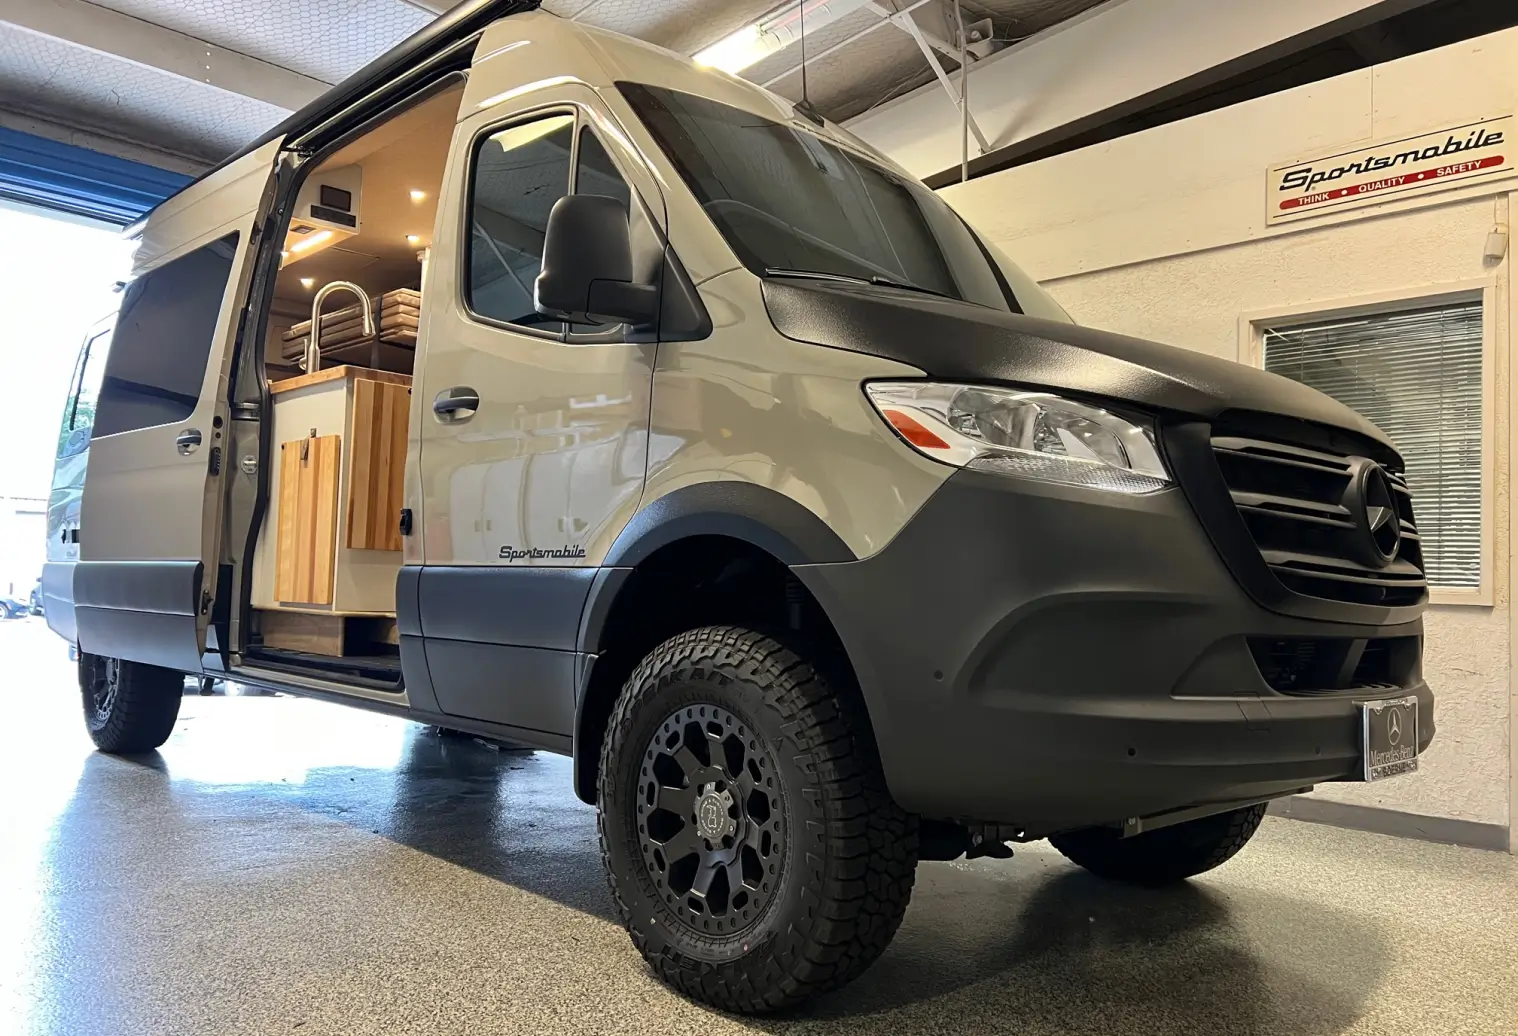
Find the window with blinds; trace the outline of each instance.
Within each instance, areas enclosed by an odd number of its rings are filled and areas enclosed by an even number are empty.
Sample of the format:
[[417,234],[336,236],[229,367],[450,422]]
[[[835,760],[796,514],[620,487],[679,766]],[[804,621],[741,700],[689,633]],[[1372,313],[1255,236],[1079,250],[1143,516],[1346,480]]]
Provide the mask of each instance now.
[[1481,509],[1483,334],[1481,301],[1469,302],[1263,330],[1266,369],[1318,389],[1363,414],[1389,435],[1404,457],[1430,585],[1435,588],[1472,589],[1481,586]]

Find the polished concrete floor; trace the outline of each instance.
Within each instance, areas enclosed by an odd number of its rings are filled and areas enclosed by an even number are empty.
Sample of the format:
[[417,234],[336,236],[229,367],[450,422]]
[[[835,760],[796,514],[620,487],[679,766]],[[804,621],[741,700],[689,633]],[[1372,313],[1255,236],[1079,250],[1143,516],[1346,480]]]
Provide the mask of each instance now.
[[1156,893],[1109,886],[1075,870],[1045,846],[1027,846],[1012,861],[922,865],[913,904],[894,946],[858,983],[794,1016],[756,1021],[720,1016],[674,996],[650,977],[610,914],[591,811],[572,798],[567,760],[442,738],[418,726],[291,698],[187,697],[178,731],[159,754],[132,760],[95,755],[82,731],[64,647],[38,620],[0,622],[0,686],[7,724],[0,748],[0,1034],[217,1034],[690,1033],[1090,1034],[1094,1036],[1408,1034],[1518,1034],[1518,861],[1506,855],[1403,841],[1272,818],[1237,860],[1188,886]]

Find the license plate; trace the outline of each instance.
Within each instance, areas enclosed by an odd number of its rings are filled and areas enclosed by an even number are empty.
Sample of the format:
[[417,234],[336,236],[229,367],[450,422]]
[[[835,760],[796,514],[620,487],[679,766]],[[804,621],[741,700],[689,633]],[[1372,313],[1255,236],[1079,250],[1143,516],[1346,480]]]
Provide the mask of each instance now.
[[1361,716],[1363,767],[1363,781],[1375,781],[1416,771],[1418,767],[1418,702],[1416,697],[1401,698],[1357,703]]

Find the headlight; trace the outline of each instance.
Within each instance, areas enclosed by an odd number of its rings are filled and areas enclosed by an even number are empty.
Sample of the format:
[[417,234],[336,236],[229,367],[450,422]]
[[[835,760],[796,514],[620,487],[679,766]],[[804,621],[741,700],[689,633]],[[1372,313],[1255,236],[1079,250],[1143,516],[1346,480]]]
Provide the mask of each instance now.
[[1168,486],[1171,480],[1159,456],[1151,430],[1096,407],[1048,394],[982,386],[917,382],[873,382],[865,389],[874,406],[902,438],[927,457],[956,466],[1131,494],[1148,493]]

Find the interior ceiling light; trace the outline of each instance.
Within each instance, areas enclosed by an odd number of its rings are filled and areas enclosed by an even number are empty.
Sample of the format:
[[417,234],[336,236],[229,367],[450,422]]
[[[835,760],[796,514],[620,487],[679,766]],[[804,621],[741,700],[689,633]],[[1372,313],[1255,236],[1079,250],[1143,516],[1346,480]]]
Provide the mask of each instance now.
[[425,200],[426,196],[426,192],[418,189],[414,189],[409,192],[410,199],[415,203],[419,203]]
[[420,236],[413,234],[407,235],[406,239],[409,244],[414,246],[419,244],[421,240]]
[[735,74],[799,41],[804,23],[805,32],[811,34],[868,5],[872,0],[811,0],[801,6],[792,3],[749,25],[694,55],[694,60],[701,64]]
[[332,231],[324,230],[292,245],[288,251],[299,254],[326,242],[334,236]]
[[308,290],[313,288],[315,284],[315,279],[311,277],[305,277],[300,279],[301,285]]

